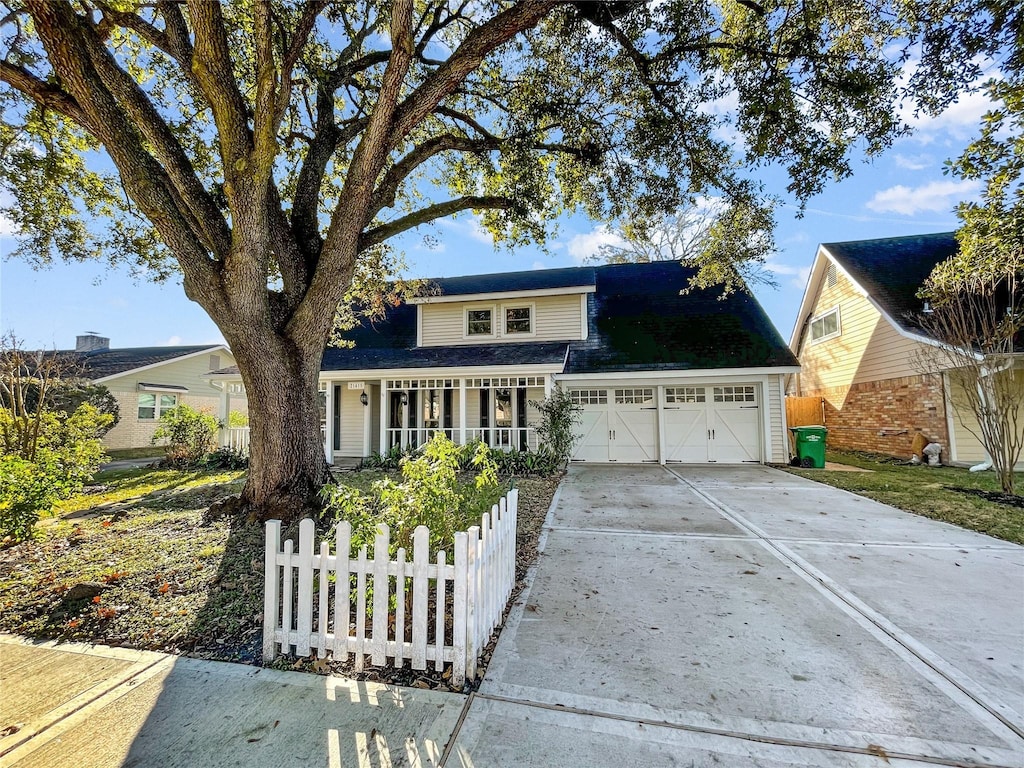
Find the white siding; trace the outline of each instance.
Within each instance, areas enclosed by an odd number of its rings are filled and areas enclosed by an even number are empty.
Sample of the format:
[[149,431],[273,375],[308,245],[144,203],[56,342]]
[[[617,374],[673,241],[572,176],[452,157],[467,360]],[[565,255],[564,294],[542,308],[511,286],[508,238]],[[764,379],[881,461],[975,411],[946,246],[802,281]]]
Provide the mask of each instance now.
[[[418,305],[422,320],[422,346],[476,345],[496,342],[511,343],[523,342],[572,340],[581,338],[581,303],[578,294],[529,298],[520,301],[512,300],[464,303],[456,302]],[[502,307],[534,305],[533,324],[534,334],[502,336]],[[465,338],[465,313],[468,308],[494,308],[495,337]]]
[[784,402],[779,377],[770,375],[765,382],[766,402],[761,406],[767,408],[770,427],[770,438],[768,442],[770,446],[770,454],[766,460],[773,463],[785,463],[788,459],[788,449],[787,438],[783,430],[783,422]]
[[340,408],[341,436],[340,449],[336,454],[346,457],[364,457],[364,412],[368,406],[363,406],[359,398],[363,390],[348,390],[346,382],[341,382],[341,402],[335,406]]

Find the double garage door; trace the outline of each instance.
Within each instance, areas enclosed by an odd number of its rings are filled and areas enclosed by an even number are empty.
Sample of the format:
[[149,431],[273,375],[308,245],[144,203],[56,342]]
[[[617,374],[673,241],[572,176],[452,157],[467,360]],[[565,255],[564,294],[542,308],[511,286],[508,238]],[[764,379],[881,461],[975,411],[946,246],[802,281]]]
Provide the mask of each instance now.
[[693,386],[665,386],[662,393],[661,424],[665,439],[659,440],[658,388],[652,387],[570,389],[572,398],[582,409],[579,442],[573,460],[596,462],[637,462],[658,461],[662,445],[666,462],[699,463],[716,462],[725,463],[756,462],[760,460],[760,410],[756,385],[697,385]]

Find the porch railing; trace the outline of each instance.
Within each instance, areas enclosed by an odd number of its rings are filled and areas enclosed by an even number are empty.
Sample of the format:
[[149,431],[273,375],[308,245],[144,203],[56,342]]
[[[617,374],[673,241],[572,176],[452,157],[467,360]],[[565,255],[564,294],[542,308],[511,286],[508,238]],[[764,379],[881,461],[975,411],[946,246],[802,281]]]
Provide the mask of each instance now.
[[[478,427],[465,429],[466,443],[480,440],[495,448],[507,450],[515,449],[522,450],[537,450],[540,442],[535,427]],[[456,443],[460,443],[460,430],[456,428],[435,429],[415,428],[389,428],[387,432],[388,438],[388,448],[399,446],[406,448],[424,445],[436,431],[440,431]]]
[[249,455],[250,437],[250,427],[233,427],[227,429],[226,444],[224,445],[232,450],[245,455]]

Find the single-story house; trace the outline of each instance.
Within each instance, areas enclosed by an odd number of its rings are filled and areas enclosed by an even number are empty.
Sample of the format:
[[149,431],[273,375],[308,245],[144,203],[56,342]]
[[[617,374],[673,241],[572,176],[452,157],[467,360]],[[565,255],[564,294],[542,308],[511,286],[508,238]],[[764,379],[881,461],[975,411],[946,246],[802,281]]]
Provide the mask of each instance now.
[[[95,383],[105,385],[118,401],[120,418],[117,425],[102,440],[106,448],[115,450],[150,446],[161,414],[181,403],[217,415],[227,394],[224,383],[212,380],[204,374],[234,364],[234,359],[226,346],[215,344],[184,346],[160,346],[111,349],[109,339],[92,333],[76,337],[76,349],[57,352],[81,366],[81,375]],[[245,400],[237,397],[232,408],[247,413]]]
[[[440,429],[461,445],[476,438],[501,448],[537,448],[539,413],[530,403],[541,400],[556,386],[566,387],[582,409],[582,427],[575,460],[593,462],[785,462],[788,458],[784,402],[784,376],[798,371],[796,360],[755,299],[742,291],[723,298],[718,290],[686,290],[692,272],[676,261],[513,272],[435,279],[426,293],[390,309],[383,320],[364,324],[345,335],[355,347],[326,349],[320,375],[325,453],[329,461],[421,444]],[[235,368],[210,375],[238,387],[242,382]]]
[[915,435],[919,432],[944,446],[943,462],[975,465],[987,460],[974,414],[964,406],[956,375],[927,373],[922,359],[937,343],[918,322],[928,309],[917,294],[934,267],[957,252],[958,244],[953,232],[824,244],[818,248],[789,345],[799,359],[801,370],[788,381],[788,395],[822,397],[828,444],[835,448],[876,452],[908,458]]

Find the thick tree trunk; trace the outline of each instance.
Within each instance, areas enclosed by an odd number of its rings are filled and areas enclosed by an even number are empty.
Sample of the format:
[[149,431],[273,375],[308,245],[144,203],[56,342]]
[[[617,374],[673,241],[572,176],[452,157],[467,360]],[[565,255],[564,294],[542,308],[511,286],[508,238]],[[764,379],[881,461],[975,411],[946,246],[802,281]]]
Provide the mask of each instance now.
[[322,348],[314,352],[305,352],[281,337],[270,334],[256,334],[251,331],[238,334],[243,337],[229,341],[247,391],[250,419],[250,466],[248,479],[240,500],[252,520],[278,519],[290,521],[319,510],[319,491],[329,477],[320,430],[320,415],[317,391]]

